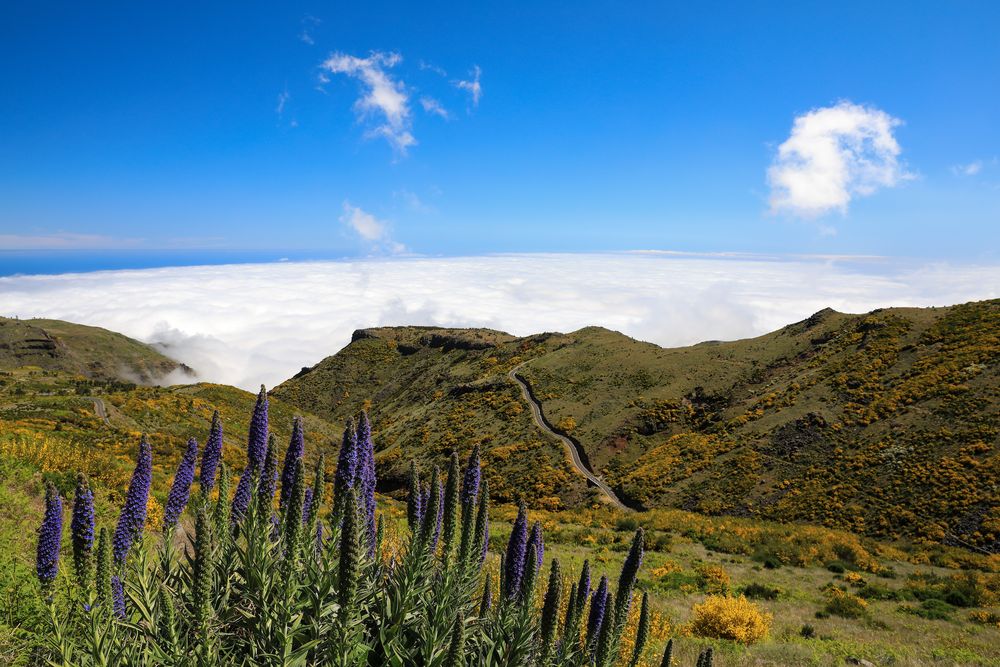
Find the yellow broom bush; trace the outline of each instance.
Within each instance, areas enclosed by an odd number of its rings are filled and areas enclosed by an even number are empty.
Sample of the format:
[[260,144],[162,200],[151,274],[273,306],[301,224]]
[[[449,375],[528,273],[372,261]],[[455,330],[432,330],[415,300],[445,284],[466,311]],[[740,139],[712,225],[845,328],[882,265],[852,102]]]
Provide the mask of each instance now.
[[731,640],[747,644],[755,643],[767,637],[773,618],[770,614],[763,612],[754,604],[741,595],[737,597],[720,595],[710,595],[701,603],[694,606],[692,611],[691,632],[697,636]]

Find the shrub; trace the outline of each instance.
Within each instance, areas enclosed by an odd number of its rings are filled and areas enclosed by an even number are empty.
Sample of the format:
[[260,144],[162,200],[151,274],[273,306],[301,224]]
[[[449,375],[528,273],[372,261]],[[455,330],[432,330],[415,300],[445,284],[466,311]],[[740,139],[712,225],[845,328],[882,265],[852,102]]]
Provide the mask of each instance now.
[[1000,629],[1000,614],[985,610],[975,610],[968,613],[968,618],[971,622],[984,625],[993,625]]
[[780,559],[772,555],[767,555],[763,560],[763,564],[765,569],[777,569],[781,567],[782,563]]
[[731,582],[729,575],[723,567],[702,563],[697,566],[698,580],[699,587],[704,591],[711,593],[720,594],[728,593]]
[[615,530],[622,532],[634,532],[639,526],[638,521],[631,517],[620,517],[615,524]]
[[954,609],[953,606],[939,599],[931,598],[923,601],[918,607],[908,606],[901,607],[901,611],[932,620],[949,620]]
[[827,570],[833,573],[838,574],[843,574],[846,568],[843,564],[837,561],[835,561],[827,564],[826,566]]
[[772,616],[762,611],[744,596],[735,597],[716,595],[710,595],[701,603],[694,606],[692,610],[691,632],[697,636],[731,640],[747,644],[755,643],[767,637],[772,621]]
[[828,614],[850,619],[855,619],[867,616],[868,610],[868,603],[863,599],[836,587],[829,587],[826,592],[827,602],[823,610]]
[[800,636],[806,639],[810,639],[815,638],[816,634],[815,628],[810,624],[804,624],[801,628],[799,632]]
[[774,600],[778,598],[780,594],[780,590],[776,588],[772,588],[755,582],[744,587],[742,592],[744,596],[750,599],[770,600]]

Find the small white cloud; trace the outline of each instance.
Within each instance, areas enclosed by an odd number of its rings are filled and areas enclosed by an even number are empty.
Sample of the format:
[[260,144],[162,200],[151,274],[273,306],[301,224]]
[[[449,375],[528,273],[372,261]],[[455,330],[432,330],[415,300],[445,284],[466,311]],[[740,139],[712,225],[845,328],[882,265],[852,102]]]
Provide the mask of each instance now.
[[[405,155],[407,149],[417,143],[411,131],[412,119],[407,89],[403,82],[395,80],[387,71],[401,62],[401,55],[394,53],[373,52],[366,59],[339,53],[332,54],[321,66],[327,72],[346,75],[361,81],[362,93],[353,106],[362,121],[374,114],[381,116],[381,122],[368,129],[367,137],[384,137],[399,154]],[[327,82],[321,77],[320,83]]]
[[286,89],[278,95],[276,108],[275,110],[278,116],[281,116],[290,97],[289,93]]
[[481,68],[475,64],[471,73],[472,76],[471,80],[457,80],[452,83],[458,88],[465,91],[469,94],[471,103],[473,107],[477,107],[479,103],[482,94],[482,90],[480,82]]
[[420,103],[426,113],[437,115],[446,120],[450,118],[448,111],[435,99],[429,96],[421,96]]
[[343,213],[340,217],[340,221],[355,232],[360,239],[373,251],[399,254],[406,251],[405,246],[394,241],[391,237],[388,223],[378,219],[373,215],[345,201],[343,205]]
[[952,173],[957,176],[975,176],[981,173],[987,167],[992,167],[998,165],[998,160],[995,156],[992,160],[988,160],[978,159],[968,163],[955,165],[951,167]]
[[402,200],[411,211],[424,214],[436,212],[434,207],[424,202],[414,192],[404,189],[393,192],[393,197]]
[[768,171],[768,181],[771,188],[770,207],[772,212],[785,212],[802,217],[816,217],[834,211],[846,212],[853,197],[870,195],[881,188],[894,186],[912,177],[899,162],[900,147],[892,133],[901,121],[878,109],[843,101],[831,107],[815,109],[796,118],[789,138],[779,146],[775,159]]
[[315,40],[313,34],[314,30],[323,22],[319,19],[310,15],[306,15],[302,20],[302,29],[299,35],[299,40],[310,46],[315,44]]
[[420,71],[430,71],[443,77],[447,77],[447,72],[442,68],[432,63],[420,60],[418,64]]

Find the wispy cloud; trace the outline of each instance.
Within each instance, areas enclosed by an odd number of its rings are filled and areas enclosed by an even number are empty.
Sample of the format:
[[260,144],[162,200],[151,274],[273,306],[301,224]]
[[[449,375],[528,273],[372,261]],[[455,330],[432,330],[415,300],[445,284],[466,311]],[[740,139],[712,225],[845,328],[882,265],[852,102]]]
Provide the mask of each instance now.
[[846,213],[853,198],[872,194],[881,188],[892,187],[912,177],[899,161],[900,147],[893,133],[902,122],[879,109],[843,101],[833,106],[815,109],[796,118],[789,138],[779,146],[777,155],[768,171],[768,181],[771,188],[770,207],[772,212],[812,218],[836,211]]
[[22,235],[16,234],[0,234],[0,250],[28,250],[122,249],[141,247],[144,243],[142,239],[130,238],[121,238],[99,235],[59,232],[51,234]]
[[478,65],[475,65],[470,73],[472,77],[468,80],[457,80],[453,82],[454,86],[468,93],[472,107],[477,107],[479,103],[482,93],[482,88],[480,83],[481,69]]
[[403,189],[392,192],[394,199],[401,199],[411,211],[424,214],[435,212],[435,208],[425,202],[416,194],[409,190]]
[[290,95],[287,88],[278,95],[276,107],[275,111],[279,117],[283,115],[286,105],[290,98]]
[[394,79],[388,71],[400,63],[402,59],[398,53],[373,52],[365,59],[341,53],[332,54],[320,65],[326,72],[345,75],[356,79],[361,83],[362,93],[353,105],[361,121],[368,120],[373,114],[381,119],[370,125],[366,134],[370,137],[383,137],[399,155],[405,155],[408,148],[418,143],[412,133],[412,118],[409,102],[409,94],[404,83]]
[[424,71],[430,71],[442,77],[447,77],[447,71],[442,68],[441,67],[423,60],[418,61],[419,70]]
[[0,278],[0,313],[25,317],[51,317],[110,328],[145,341],[165,345],[167,353],[197,369],[202,380],[231,383],[253,390],[261,381],[271,386],[346,345],[354,328],[395,325],[484,326],[524,335],[544,331],[569,331],[596,324],[665,346],[686,345],[709,339],[733,339],[757,335],[804,318],[827,306],[846,312],[864,312],[877,307],[943,305],[1000,295],[1000,271],[997,266],[906,265],[875,261],[854,262],[831,259],[776,259],[689,257],[651,253],[599,255],[516,255],[491,257],[378,259],[358,261],[188,267],[62,275]]
[[420,103],[426,113],[437,115],[446,120],[450,118],[450,115],[447,110],[443,107],[439,101],[429,96],[422,96],[420,99]]
[[388,223],[378,219],[373,215],[345,201],[340,221],[355,233],[367,246],[371,251],[398,254],[406,251],[405,246],[395,241],[391,237]]
[[992,167],[998,165],[998,158],[995,157],[991,160],[978,159],[965,164],[958,164],[951,167],[952,173],[957,176],[975,176],[981,173],[987,167]]
[[320,19],[311,15],[307,15],[301,20],[302,28],[299,34],[299,40],[310,46],[315,44],[314,31],[322,22]]

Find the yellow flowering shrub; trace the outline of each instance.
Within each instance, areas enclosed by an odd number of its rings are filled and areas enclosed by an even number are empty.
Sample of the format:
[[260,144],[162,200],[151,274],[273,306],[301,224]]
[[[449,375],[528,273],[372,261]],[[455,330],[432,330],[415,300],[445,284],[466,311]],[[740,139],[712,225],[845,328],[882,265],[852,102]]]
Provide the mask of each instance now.
[[747,644],[755,643],[767,637],[773,619],[772,615],[761,611],[759,607],[741,595],[737,597],[718,595],[710,595],[701,603],[694,606],[692,610],[691,633],[697,636],[731,640]]
[[723,567],[709,564],[699,564],[697,568],[699,583],[702,589],[709,593],[722,594],[728,593],[730,588],[731,580],[729,575]]

